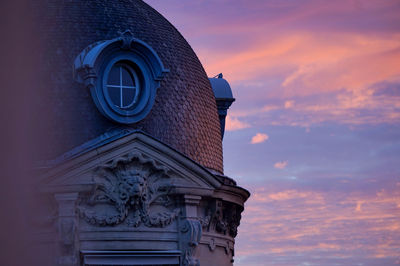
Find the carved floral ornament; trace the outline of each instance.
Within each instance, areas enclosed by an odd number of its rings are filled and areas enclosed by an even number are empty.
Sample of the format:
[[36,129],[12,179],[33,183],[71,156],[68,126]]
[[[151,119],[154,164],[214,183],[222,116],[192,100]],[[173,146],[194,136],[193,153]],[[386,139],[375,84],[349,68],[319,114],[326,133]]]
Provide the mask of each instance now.
[[[167,173],[167,169],[157,164],[154,160],[137,153],[131,153],[127,155],[102,166],[95,170],[94,175],[95,188],[89,196],[83,199],[78,209],[81,216],[90,224],[100,226],[110,226],[125,223],[129,226],[137,227],[142,224],[149,227],[165,227],[174,221],[179,214],[179,208],[174,208],[174,202],[169,193],[172,187]],[[153,212],[150,208],[154,205],[156,205],[164,211]]]

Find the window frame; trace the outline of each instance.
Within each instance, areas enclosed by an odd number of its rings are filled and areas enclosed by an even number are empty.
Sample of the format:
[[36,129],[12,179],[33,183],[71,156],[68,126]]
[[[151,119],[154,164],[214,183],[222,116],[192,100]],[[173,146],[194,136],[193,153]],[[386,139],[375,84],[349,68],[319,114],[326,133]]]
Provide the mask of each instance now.
[[[98,109],[103,115],[114,122],[125,124],[131,124],[136,123],[145,118],[150,112],[154,104],[157,90],[160,86],[160,82],[169,71],[164,66],[156,52],[146,43],[134,37],[130,31],[126,31],[119,37],[114,39],[96,42],[87,47],[75,58],[74,65],[74,76],[75,80],[85,85],[91,92],[92,98]],[[107,80],[110,69],[118,62],[123,62],[130,66],[137,74],[140,86],[139,94],[136,102],[128,108],[121,108],[114,104],[109,95],[107,89]]]
[[[128,62],[120,61],[111,66],[108,72],[105,72],[104,75],[105,82],[104,93],[107,101],[112,108],[127,109],[131,108],[138,100],[139,95],[141,90],[141,83],[138,76],[137,72]],[[128,105],[124,106],[124,102],[123,97],[124,93],[124,89],[131,89],[135,90],[134,95],[132,102]],[[119,70],[119,85],[109,83],[110,74],[114,67],[117,67]],[[110,95],[110,87],[119,88],[120,92],[119,96],[120,104],[115,103]],[[134,86],[124,85],[124,82],[122,73],[122,69],[125,69],[128,73]]]

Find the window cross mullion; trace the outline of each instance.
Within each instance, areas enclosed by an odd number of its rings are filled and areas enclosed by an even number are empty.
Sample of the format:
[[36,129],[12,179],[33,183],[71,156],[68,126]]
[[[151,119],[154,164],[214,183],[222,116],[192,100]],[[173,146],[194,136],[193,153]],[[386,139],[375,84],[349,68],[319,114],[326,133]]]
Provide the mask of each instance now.
[[122,66],[119,67],[120,71],[120,105],[122,109],[123,106],[123,87],[122,82],[123,84],[122,77]]

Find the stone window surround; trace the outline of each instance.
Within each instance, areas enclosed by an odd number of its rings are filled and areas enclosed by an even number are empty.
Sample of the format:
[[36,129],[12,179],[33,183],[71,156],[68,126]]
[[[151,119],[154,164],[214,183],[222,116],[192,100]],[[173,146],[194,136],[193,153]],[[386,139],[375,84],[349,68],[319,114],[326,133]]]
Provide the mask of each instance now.
[[[93,99],[99,111],[107,118],[115,122],[123,124],[133,124],[145,118],[150,111],[155,101],[156,92],[160,85],[160,82],[169,70],[164,68],[164,66],[156,52],[146,43],[138,39],[134,38],[131,32],[127,29],[120,37],[109,40],[105,40],[94,43],[85,48],[75,59],[73,68],[75,80],[85,85],[90,91]],[[107,75],[112,66],[121,62],[128,63],[138,74],[141,86],[141,92],[136,103],[129,108],[119,108],[113,104],[107,92]]]

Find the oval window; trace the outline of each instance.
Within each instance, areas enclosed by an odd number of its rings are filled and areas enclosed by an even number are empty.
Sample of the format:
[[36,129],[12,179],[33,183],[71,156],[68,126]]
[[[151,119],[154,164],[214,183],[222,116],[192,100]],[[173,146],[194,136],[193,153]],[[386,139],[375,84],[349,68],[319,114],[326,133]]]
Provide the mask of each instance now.
[[106,85],[109,99],[113,105],[119,108],[123,109],[127,109],[133,106],[138,100],[140,89],[139,79],[134,69],[128,65],[123,63],[114,64],[108,74]]

